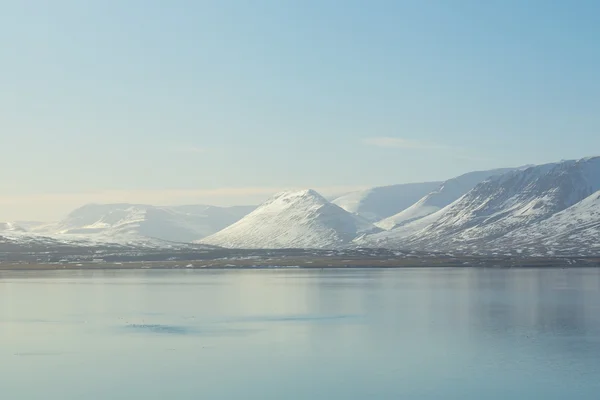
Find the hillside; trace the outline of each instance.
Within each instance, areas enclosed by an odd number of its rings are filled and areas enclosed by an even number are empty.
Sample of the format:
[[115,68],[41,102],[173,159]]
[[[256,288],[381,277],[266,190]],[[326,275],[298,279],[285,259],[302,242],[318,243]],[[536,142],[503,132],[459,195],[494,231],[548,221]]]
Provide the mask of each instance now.
[[254,211],[231,226],[201,241],[200,243],[232,248],[332,248],[344,245],[355,239],[358,235],[375,232],[379,230],[366,220],[350,213],[330,202],[313,190],[304,190],[295,192],[286,192],[278,194],[260,206]]
[[536,225],[585,199],[600,189],[600,158],[586,158],[586,159],[542,165],[506,173],[481,183],[459,199],[446,207],[424,218],[392,230],[367,237],[357,241],[360,246],[380,246],[396,248],[435,250],[483,251],[498,247],[492,243],[501,243],[500,238],[513,232],[527,228],[534,232],[545,225]]
[[73,211],[63,220],[55,224],[34,227],[31,232],[57,237],[65,237],[69,236],[109,241],[124,242],[143,240],[150,238],[176,242],[191,242],[200,239],[218,231],[235,222],[251,211],[255,207],[233,207],[229,208],[199,205],[167,207],[135,204],[89,204]]
[[384,229],[389,230],[406,224],[434,213],[455,201],[472,189],[478,184],[492,177],[500,175],[513,170],[508,168],[483,171],[477,171],[468,173],[446,181],[440,185],[437,189],[429,193],[414,204],[399,213],[385,219],[376,223],[376,225]]
[[441,182],[427,182],[425,183],[413,183],[376,187],[366,190],[358,191],[349,193],[335,199],[331,202],[347,211],[361,216],[372,222],[375,222],[394,215],[410,206],[427,194],[438,188]]

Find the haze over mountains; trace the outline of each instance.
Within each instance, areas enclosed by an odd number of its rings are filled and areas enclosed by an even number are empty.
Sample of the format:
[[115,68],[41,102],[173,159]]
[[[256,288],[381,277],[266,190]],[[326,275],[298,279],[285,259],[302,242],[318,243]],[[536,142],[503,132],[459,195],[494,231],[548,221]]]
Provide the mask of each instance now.
[[26,232],[26,229],[22,226],[17,223],[9,222],[0,222],[0,233],[5,232]]
[[168,207],[126,204],[88,205],[74,211],[58,223],[40,225],[34,222],[0,224],[0,235],[18,240],[45,235],[55,240],[92,240],[123,243],[147,242],[160,247],[161,241],[195,243],[232,248],[261,248],[265,249],[298,248],[333,249],[361,247],[443,252],[548,255],[596,255],[600,253],[600,157],[542,165],[471,172],[445,181],[394,185],[350,193],[330,201],[313,190],[279,193],[258,207],[218,207],[201,205]]
[[254,209],[254,206],[221,207],[198,205],[164,207],[139,204],[90,204],[75,210],[60,222],[46,225],[39,225],[32,228],[31,232],[66,238],[89,238],[102,241],[133,242],[148,238],[176,242],[193,242],[216,232],[235,222]]

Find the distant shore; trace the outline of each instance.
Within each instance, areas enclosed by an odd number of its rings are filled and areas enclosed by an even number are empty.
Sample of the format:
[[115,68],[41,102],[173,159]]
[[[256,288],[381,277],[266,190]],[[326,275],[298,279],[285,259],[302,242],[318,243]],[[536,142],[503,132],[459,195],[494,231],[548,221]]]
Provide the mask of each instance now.
[[543,257],[511,258],[467,257],[437,257],[383,258],[314,257],[303,256],[295,257],[240,258],[236,259],[227,258],[204,260],[141,261],[113,262],[104,261],[100,262],[58,262],[54,263],[34,262],[6,262],[0,263],[0,271],[38,270],[42,271],[53,270],[122,270],[145,269],[230,269],[297,268],[315,269],[328,268],[416,268],[420,267],[453,268],[485,267],[490,268],[546,268],[585,267],[600,267],[600,258],[581,258],[575,257],[547,258]]

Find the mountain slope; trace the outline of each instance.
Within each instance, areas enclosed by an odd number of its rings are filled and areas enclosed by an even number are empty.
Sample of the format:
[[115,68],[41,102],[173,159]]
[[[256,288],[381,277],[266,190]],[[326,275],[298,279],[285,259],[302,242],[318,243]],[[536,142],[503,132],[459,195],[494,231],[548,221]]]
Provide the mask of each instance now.
[[15,223],[9,222],[0,222],[0,232],[26,232],[26,229],[19,225]]
[[587,158],[581,160],[542,165],[510,172],[481,183],[458,200],[437,212],[428,216],[426,221],[416,221],[393,230],[368,237],[358,243],[362,245],[409,248],[432,250],[454,250],[477,251],[490,248],[490,243],[511,232],[540,222],[584,199],[600,189],[600,158]]
[[20,220],[18,221],[14,221],[13,224],[20,227],[26,231],[29,231],[36,228],[47,224],[47,222],[35,221],[26,221]]
[[597,191],[583,200],[562,211],[558,212],[547,219],[523,228],[515,230],[488,244],[489,248],[499,250],[514,249],[521,253],[534,253],[540,255],[563,253],[571,255],[579,255],[600,254],[600,191]]
[[255,207],[240,207],[226,208],[198,205],[168,207],[134,204],[90,204],[75,210],[59,223],[34,228],[32,232],[55,236],[75,236],[99,240],[124,242],[135,241],[151,238],[176,242],[190,242],[200,239],[218,231],[235,222]]
[[357,214],[373,222],[389,217],[401,211],[410,206],[427,194],[439,187],[441,182],[428,182],[424,183],[414,183],[377,187],[366,190],[352,192],[335,199],[331,202],[351,213]]
[[378,227],[388,230],[401,226],[436,212],[455,201],[472,189],[478,184],[492,177],[514,170],[508,168],[485,171],[477,171],[464,174],[446,181],[433,191],[425,196],[415,203],[401,212],[376,223]]
[[376,232],[378,229],[361,217],[351,214],[338,206],[329,202],[313,190],[305,190],[296,192],[285,192],[276,195],[241,220],[219,232],[200,241],[200,243],[233,248],[333,248],[348,243],[361,234]]

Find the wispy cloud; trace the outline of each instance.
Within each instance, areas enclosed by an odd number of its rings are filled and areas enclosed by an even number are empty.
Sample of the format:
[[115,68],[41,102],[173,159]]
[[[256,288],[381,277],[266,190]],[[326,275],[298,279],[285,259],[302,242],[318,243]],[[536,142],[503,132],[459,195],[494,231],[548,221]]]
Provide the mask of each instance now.
[[388,148],[413,149],[426,150],[443,149],[447,149],[450,147],[445,145],[422,141],[393,137],[371,137],[363,140],[363,143],[372,146]]

